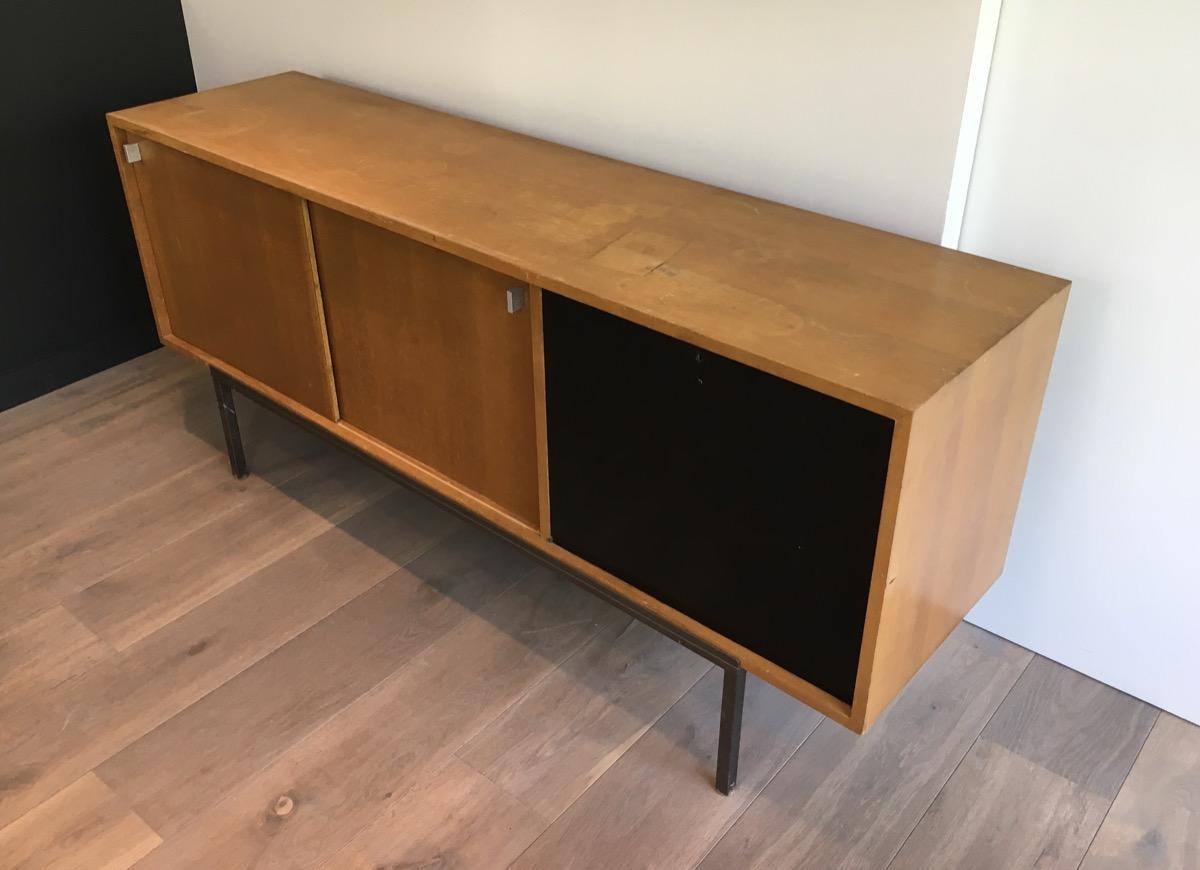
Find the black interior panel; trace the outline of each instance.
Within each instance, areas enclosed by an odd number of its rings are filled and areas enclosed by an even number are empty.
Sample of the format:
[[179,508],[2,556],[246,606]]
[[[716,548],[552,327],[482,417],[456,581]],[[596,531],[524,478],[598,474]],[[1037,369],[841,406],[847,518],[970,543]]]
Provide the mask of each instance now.
[[846,702],[852,700],[893,425],[891,420],[546,291],[544,305],[551,528],[555,543],[632,584]]

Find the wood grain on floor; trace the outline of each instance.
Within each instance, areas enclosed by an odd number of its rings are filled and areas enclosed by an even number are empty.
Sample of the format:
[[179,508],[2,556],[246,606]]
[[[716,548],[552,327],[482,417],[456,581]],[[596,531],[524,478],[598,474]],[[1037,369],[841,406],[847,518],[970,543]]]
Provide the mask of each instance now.
[[1027,669],[904,846],[892,868],[914,870],[941,864],[985,869],[1018,866],[1068,870],[1077,868],[1149,731],[1157,711],[1146,704],[1040,657]]
[[94,868],[127,868],[161,843],[161,838],[120,800],[95,774],[89,773],[0,831],[0,861],[5,868],[55,868],[59,870]]
[[477,771],[552,822],[616,761],[711,667],[708,662],[646,625],[629,619],[611,624],[462,749],[458,754]]
[[1150,870],[1193,870],[1200,867],[1200,728],[1164,712],[1160,714],[1133,768],[1120,791],[1084,860],[1081,870],[1117,870],[1134,867]]
[[877,724],[861,738],[825,720],[704,862],[705,868],[886,867],[1029,662],[1030,653],[966,624],[960,626]]
[[712,790],[721,677],[707,662],[603,603],[517,550],[239,397],[251,479],[230,478],[207,373],[161,350],[0,414],[0,861],[0,868],[299,867],[959,868],[1200,868],[1200,729],[968,625],[961,625],[869,734],[858,738],[752,677],[748,684],[739,787],[727,798]]
[[696,685],[610,767],[515,863],[522,868],[693,867],[812,732],[822,717],[760,680],[747,681],[738,786],[729,797],[717,793],[711,784],[718,730],[722,673],[712,667]]

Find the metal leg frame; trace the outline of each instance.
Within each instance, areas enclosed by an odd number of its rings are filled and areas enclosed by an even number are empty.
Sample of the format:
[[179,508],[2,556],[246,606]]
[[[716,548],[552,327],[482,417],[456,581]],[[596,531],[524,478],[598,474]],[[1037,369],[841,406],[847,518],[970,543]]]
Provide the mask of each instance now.
[[421,492],[461,516],[505,538],[576,583],[631,616],[647,624],[721,668],[724,673],[717,755],[715,788],[727,796],[736,785],[746,676],[746,672],[735,658],[634,603],[628,601],[590,578],[578,574],[546,554],[529,547],[527,543],[481,520],[442,496],[338,439],[319,427],[214,369],[210,368],[232,473],[238,478],[244,478],[248,473],[233,397],[234,388],[259,403],[361,459],[403,485]]
[[725,668],[724,674],[716,773],[716,789],[724,795],[728,795],[736,785],[737,778],[746,671],[740,667]]
[[232,386],[233,382],[215,369],[210,369],[231,470],[234,477],[239,480],[249,475],[235,407]]

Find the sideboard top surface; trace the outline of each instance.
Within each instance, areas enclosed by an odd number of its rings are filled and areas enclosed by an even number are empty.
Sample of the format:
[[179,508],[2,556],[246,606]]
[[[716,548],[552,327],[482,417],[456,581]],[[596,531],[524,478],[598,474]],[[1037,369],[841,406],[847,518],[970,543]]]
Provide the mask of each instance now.
[[595,155],[299,73],[286,73],[110,114],[112,123],[205,159],[802,384],[894,417],[914,411],[1069,283],[1063,280]]

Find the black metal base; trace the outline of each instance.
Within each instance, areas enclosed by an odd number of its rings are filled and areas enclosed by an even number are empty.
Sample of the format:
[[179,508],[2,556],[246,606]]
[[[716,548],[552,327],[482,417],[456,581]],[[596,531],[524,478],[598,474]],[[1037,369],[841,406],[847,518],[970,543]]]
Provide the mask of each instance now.
[[240,480],[249,474],[235,408],[232,386],[236,383],[214,369],[210,368],[221,422],[232,474]]
[[736,784],[746,675],[746,671],[740,667],[725,669],[724,674],[716,773],[716,789],[727,796]]
[[232,473],[239,479],[249,474],[237,419],[233,395],[234,389],[335,445],[349,452],[403,485],[419,491],[455,513],[503,537],[610,604],[674,640],[719,667],[723,670],[723,689],[717,751],[715,788],[726,796],[736,786],[746,675],[738,660],[688,632],[662,619],[652,612],[619,596],[590,578],[577,573],[548,555],[530,547],[527,543],[494,526],[392,468],[335,437],[324,430],[214,368],[210,368]]

